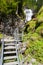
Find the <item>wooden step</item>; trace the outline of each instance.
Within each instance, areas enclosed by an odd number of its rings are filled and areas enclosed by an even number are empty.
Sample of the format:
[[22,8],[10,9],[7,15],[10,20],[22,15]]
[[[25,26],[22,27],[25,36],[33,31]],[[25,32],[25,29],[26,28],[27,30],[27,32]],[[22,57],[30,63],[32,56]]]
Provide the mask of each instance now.
[[8,46],[13,46],[17,44],[13,43],[6,43],[3,45]]
[[5,63],[2,65],[17,65],[19,63],[16,61],[14,62]]
[[8,47],[4,47],[4,49],[16,49],[16,46],[6,46]]
[[18,57],[16,56],[7,56],[9,57],[4,57],[4,60],[13,59]]
[[[15,40],[13,39],[4,39],[4,42],[13,42]],[[0,40],[3,41],[3,39]]]
[[[9,39],[4,39],[4,42],[12,42],[17,41],[21,41],[21,40]],[[0,40],[3,41],[3,39]]]
[[7,52],[4,52],[4,54],[12,54],[17,52],[15,51],[11,51]]

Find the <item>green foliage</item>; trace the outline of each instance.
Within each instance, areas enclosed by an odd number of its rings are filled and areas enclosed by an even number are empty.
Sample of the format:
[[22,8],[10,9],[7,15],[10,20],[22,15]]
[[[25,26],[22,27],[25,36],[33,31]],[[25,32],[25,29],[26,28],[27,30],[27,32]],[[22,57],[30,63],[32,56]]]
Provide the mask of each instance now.
[[28,54],[30,54],[40,62],[42,62],[43,64],[43,41],[39,41],[38,40],[34,41],[30,41],[29,46],[28,44],[28,48],[25,52],[26,56]]
[[24,34],[23,39],[23,41],[28,41],[30,37],[32,34],[31,32],[27,34]]
[[37,8],[36,1],[37,0],[25,0],[24,3],[24,5],[28,6],[27,7],[35,10]]
[[4,35],[0,33],[0,40],[3,36]]
[[[34,57],[40,61],[41,62],[43,62],[43,41],[38,41],[34,42],[31,46],[30,44],[31,49],[30,47],[29,51],[30,53],[33,54],[33,58]],[[30,51],[31,51],[32,52],[30,52]]]
[[[25,32],[23,41],[28,41],[28,42],[26,46],[27,50],[26,48],[25,55],[26,55],[30,54],[31,56],[37,59],[37,61],[41,62],[43,65],[43,6],[42,6],[38,13],[36,17],[38,19],[34,21],[34,20],[29,21],[26,25],[25,30],[26,34]],[[34,64],[33,62],[33,65],[38,65],[36,63]]]
[[37,0],[37,9],[39,10],[42,5],[43,7],[43,0]]
[[43,22],[43,6],[42,6],[38,13],[37,18],[39,22]]
[[43,35],[43,25],[41,25],[36,29],[36,33],[37,32],[41,34],[42,33]]
[[19,60],[22,61],[23,57],[23,55],[21,54],[19,54]]
[[36,30],[36,32],[40,33],[43,37],[43,6],[42,6],[39,11],[37,15],[37,20],[38,18],[37,24],[39,24],[39,25]]
[[15,14],[15,10],[16,12],[18,2],[17,2],[14,0],[1,0],[0,3],[0,12],[7,14],[12,13],[14,12]]
[[38,65],[39,63],[38,62],[34,62],[34,63],[31,64],[33,65]]
[[26,24],[30,26],[27,28],[27,31],[31,31],[34,30],[34,29],[36,25],[35,23],[37,22],[33,20],[29,22]]
[[[38,0],[37,4],[36,1],[37,0],[0,0],[0,12],[7,14],[11,13],[15,13],[16,9],[17,11],[17,5],[19,9],[19,7],[22,7],[18,10],[21,11],[22,11],[23,5],[24,7],[27,6],[27,7],[32,9],[35,10],[38,8],[39,4],[40,4],[40,7],[43,3],[42,4],[43,0],[42,1]],[[41,2],[42,3],[40,3],[40,2]],[[18,6],[19,5],[21,6]]]
[[4,14],[7,10],[7,7],[6,0],[1,0],[0,3],[0,12],[4,12]]

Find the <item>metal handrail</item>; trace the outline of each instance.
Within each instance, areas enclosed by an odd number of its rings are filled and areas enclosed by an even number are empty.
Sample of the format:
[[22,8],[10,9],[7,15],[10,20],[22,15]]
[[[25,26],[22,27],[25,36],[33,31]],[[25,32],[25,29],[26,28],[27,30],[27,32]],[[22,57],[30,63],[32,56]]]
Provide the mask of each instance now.
[[4,45],[4,33],[3,35],[2,44],[2,48],[1,59],[1,65],[3,65],[3,57]]
[[[18,65],[20,65],[19,55],[19,51],[18,50],[17,52],[18,48],[17,44],[21,41],[22,41],[23,37],[22,38],[23,34],[22,31],[20,34],[18,29],[19,28],[17,28],[14,33],[15,40],[17,40],[16,43],[16,48],[18,59]],[[22,63],[20,64],[22,65]],[[19,42],[19,40],[20,40],[20,41]]]

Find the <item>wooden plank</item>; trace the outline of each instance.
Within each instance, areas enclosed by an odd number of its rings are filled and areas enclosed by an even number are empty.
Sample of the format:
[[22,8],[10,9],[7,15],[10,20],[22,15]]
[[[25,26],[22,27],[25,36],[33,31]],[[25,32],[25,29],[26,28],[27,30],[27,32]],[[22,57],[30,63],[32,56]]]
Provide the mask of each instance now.
[[[4,39],[4,42],[13,42],[15,40],[13,39]],[[3,39],[0,40],[3,41]]]
[[4,57],[4,60],[11,59],[17,58],[17,56],[7,56],[9,57]]
[[8,52],[4,52],[4,54],[9,54],[16,53],[16,51],[10,51]]
[[19,63],[16,61],[14,62],[5,63],[2,65],[17,65]]
[[16,49],[16,46],[7,46],[9,47],[5,47],[4,49]]
[[[10,39],[4,39],[4,42],[12,42],[16,41],[20,41],[22,40]],[[1,41],[3,40],[2,38]]]
[[17,44],[13,43],[6,43],[3,45],[8,46],[15,46]]

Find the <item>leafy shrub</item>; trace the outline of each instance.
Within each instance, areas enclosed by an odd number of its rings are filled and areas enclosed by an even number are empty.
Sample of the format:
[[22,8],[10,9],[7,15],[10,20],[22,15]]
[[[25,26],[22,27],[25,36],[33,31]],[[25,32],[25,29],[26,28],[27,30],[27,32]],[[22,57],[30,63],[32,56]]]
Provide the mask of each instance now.
[[4,35],[0,33],[0,40],[3,36]]
[[34,31],[36,24],[35,25],[36,21],[32,20],[30,21],[26,24],[26,29],[25,27],[26,31],[27,32]]
[[43,38],[43,24],[41,24],[36,30],[37,34],[38,32]]
[[39,11],[37,17],[38,21],[41,21],[39,22],[43,21],[43,6],[42,6]]
[[37,40],[35,41],[30,41],[30,44],[29,42],[28,48],[25,52],[26,56],[28,54],[30,54],[40,62],[43,63],[43,41],[39,41]]

